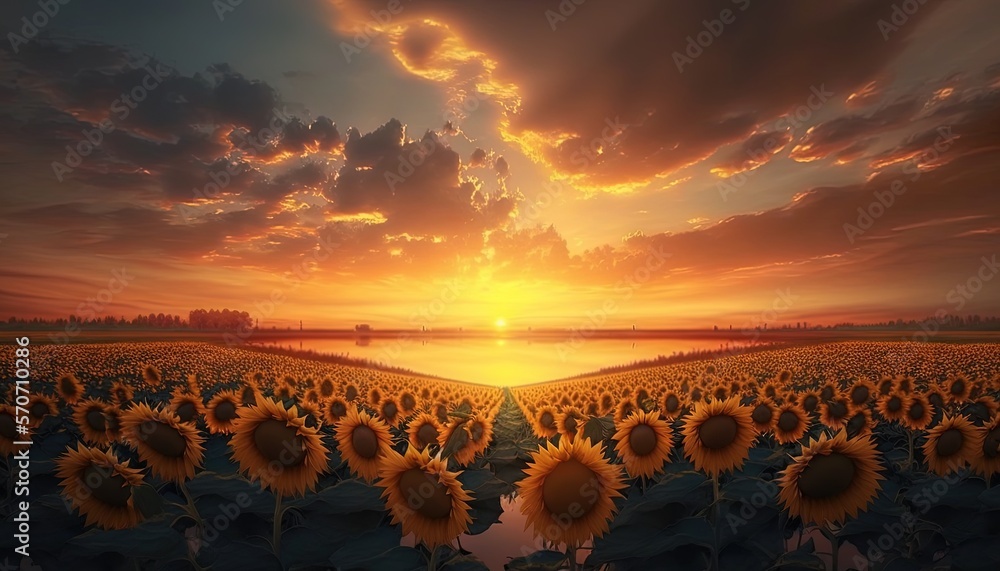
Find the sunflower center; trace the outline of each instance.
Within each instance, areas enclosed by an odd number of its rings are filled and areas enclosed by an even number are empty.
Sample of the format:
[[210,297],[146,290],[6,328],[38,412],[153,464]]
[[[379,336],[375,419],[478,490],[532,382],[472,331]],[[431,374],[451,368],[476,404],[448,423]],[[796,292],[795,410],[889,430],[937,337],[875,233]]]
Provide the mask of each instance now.
[[396,404],[392,402],[388,402],[383,406],[382,411],[385,418],[390,420],[396,418],[398,411]]
[[573,520],[581,519],[592,510],[600,496],[597,492],[598,484],[596,475],[592,470],[575,459],[570,459],[558,464],[546,477],[542,487],[542,497],[544,506],[554,519],[559,520],[568,517]]
[[324,397],[328,397],[332,395],[334,390],[333,384],[328,380],[324,380],[320,386],[320,392]]
[[358,425],[352,432],[351,438],[352,442],[352,446],[357,454],[364,459],[372,459],[377,455],[378,449],[378,439],[375,432],[369,427],[364,425]]
[[484,428],[482,424],[478,422],[472,424],[470,431],[472,440],[475,442],[479,442],[482,438],[484,434]]
[[786,411],[779,414],[778,427],[785,432],[790,432],[799,427],[800,421],[797,415],[790,411]]
[[658,442],[657,435],[653,428],[646,424],[638,424],[632,430],[629,435],[629,445],[633,453],[639,456],[646,456],[654,451]]
[[71,379],[67,378],[60,379],[60,388],[63,393],[71,396],[77,393],[75,382],[74,384]]
[[433,424],[429,423],[424,423],[417,431],[417,438],[423,448],[437,442],[439,436],[439,432]]
[[301,465],[306,459],[304,440],[297,433],[296,428],[287,426],[285,421],[269,419],[258,425],[254,432],[254,442],[257,449],[266,460],[279,463],[287,467],[293,467]]
[[848,490],[851,486],[855,477],[856,467],[852,459],[840,452],[832,452],[827,455],[819,455],[812,458],[800,475],[798,481],[798,487],[803,496],[813,499],[824,499],[838,496]]
[[852,391],[851,396],[852,401],[856,404],[861,404],[868,400],[870,393],[869,389],[865,385],[855,387]]
[[233,420],[237,417],[236,406],[231,401],[223,401],[216,406],[215,411],[215,418],[221,421],[229,421]]
[[120,508],[126,508],[131,497],[132,487],[127,482],[124,477],[116,473],[110,473],[111,468],[105,467],[99,468],[91,464],[83,471],[82,482],[91,492],[94,497],[105,504]]
[[102,412],[98,410],[91,410],[86,413],[86,419],[87,423],[91,429],[99,432],[103,432],[107,430],[106,418]]
[[414,409],[416,405],[415,399],[412,395],[408,394],[404,394],[401,399],[401,403],[404,409],[405,410],[410,411]]
[[1000,427],[995,428],[986,435],[983,445],[983,453],[988,458],[996,458],[1000,452]]
[[738,425],[735,419],[727,415],[717,415],[709,418],[699,427],[698,432],[700,440],[703,446],[711,450],[718,450],[730,445],[736,438],[738,431]]
[[668,412],[675,412],[679,406],[679,399],[674,395],[669,395],[666,400],[665,404]]
[[577,429],[578,425],[577,419],[572,416],[567,416],[565,419],[564,424],[566,431],[570,433],[575,433]]
[[553,428],[554,424],[554,419],[553,415],[549,412],[543,412],[540,417],[539,421],[542,426],[546,428]]
[[910,419],[915,421],[923,418],[925,412],[925,408],[922,403],[918,402],[914,402],[911,406],[908,413]]
[[957,380],[953,382],[950,388],[950,391],[952,395],[958,396],[963,394],[965,390],[965,382],[961,380]]
[[338,419],[346,415],[347,412],[346,405],[342,402],[338,400],[333,402],[330,406],[330,411],[333,416]]
[[176,413],[182,422],[189,422],[193,420],[196,413],[196,409],[193,403],[189,402],[184,402],[176,408]]
[[848,412],[847,406],[842,402],[838,401],[834,401],[829,404],[828,409],[830,416],[836,419],[842,418],[846,416]]
[[821,390],[820,397],[825,401],[831,400],[834,394],[834,390],[831,386],[826,386]]
[[848,436],[851,437],[858,435],[865,426],[868,420],[863,413],[857,413],[847,422],[847,428]]
[[935,449],[938,456],[943,458],[950,457],[960,452],[964,443],[964,435],[960,430],[954,429],[947,429],[939,437],[936,444]]
[[887,403],[887,409],[891,412],[896,412],[900,410],[902,406],[902,402],[900,398],[894,396],[889,399]]
[[352,385],[347,387],[345,394],[347,401],[352,401],[356,399],[358,395],[357,388]]
[[760,404],[752,411],[752,418],[755,423],[760,424],[766,424],[770,422],[773,416],[773,412],[770,406],[766,404]]
[[818,398],[814,395],[807,395],[803,400],[803,409],[807,412],[813,412],[818,404]]
[[32,417],[36,419],[40,419],[44,417],[49,411],[48,406],[43,402],[36,402],[30,407],[29,412]]
[[176,429],[169,425],[158,421],[144,421],[140,427],[140,439],[157,452],[165,456],[173,458],[178,458],[183,457],[187,447],[186,441],[182,434]]
[[0,414],[0,435],[9,440],[17,440],[16,423],[14,417],[8,413]]
[[435,520],[448,518],[452,508],[452,502],[445,486],[419,468],[411,468],[400,476],[399,487],[405,496],[408,506],[426,518]]

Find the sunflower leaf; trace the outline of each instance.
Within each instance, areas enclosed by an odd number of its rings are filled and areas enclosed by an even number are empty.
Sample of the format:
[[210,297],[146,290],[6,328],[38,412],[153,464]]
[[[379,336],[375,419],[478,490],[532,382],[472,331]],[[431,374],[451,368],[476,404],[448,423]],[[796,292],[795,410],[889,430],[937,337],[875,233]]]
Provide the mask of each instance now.
[[563,563],[567,561],[566,553],[550,550],[540,550],[523,557],[514,558],[504,565],[505,570],[510,571],[556,571],[562,568]]

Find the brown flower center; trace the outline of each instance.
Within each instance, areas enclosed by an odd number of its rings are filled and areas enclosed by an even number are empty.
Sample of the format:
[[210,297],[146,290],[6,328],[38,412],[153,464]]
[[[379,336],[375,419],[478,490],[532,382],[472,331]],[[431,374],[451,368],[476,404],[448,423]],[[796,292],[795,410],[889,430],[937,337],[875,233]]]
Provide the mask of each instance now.
[[629,446],[633,453],[639,456],[645,456],[653,452],[656,448],[658,442],[656,433],[652,427],[646,424],[637,424],[631,431],[629,435]]
[[238,417],[236,407],[231,401],[222,401],[215,407],[215,415],[216,419],[225,422],[233,420]]
[[1000,426],[999,426],[988,433],[985,438],[983,444],[983,453],[988,458],[996,458],[1000,452]]
[[171,458],[182,458],[187,448],[187,442],[181,433],[175,428],[163,422],[148,420],[141,423],[139,438],[158,453]]
[[99,410],[93,409],[86,412],[86,422],[93,431],[103,432],[107,430],[107,425],[105,415]]
[[578,424],[577,419],[573,416],[569,415],[564,418],[564,426],[566,431],[571,434],[575,434],[577,430]]
[[886,407],[888,411],[893,412],[898,412],[902,407],[902,402],[899,397],[893,396],[887,402]]
[[105,504],[120,508],[126,507],[131,496],[132,488],[121,474],[112,472],[112,468],[90,465],[83,471],[82,480],[85,487],[91,491],[93,497]]
[[388,402],[382,407],[382,411],[383,417],[387,420],[394,420],[398,413],[398,408],[394,402]]
[[545,508],[557,521],[568,517],[574,520],[582,518],[588,514],[596,504],[600,496],[599,491],[599,486],[596,475],[592,470],[575,459],[570,459],[558,464],[545,478],[542,488],[542,497]]
[[790,411],[786,411],[779,414],[778,427],[785,432],[790,432],[798,428],[800,424],[800,419],[796,414]]
[[666,409],[669,412],[673,413],[678,409],[679,405],[679,399],[674,395],[669,395],[665,401]]
[[966,383],[962,380],[955,380],[952,384],[950,388],[950,393],[955,396],[959,396],[963,394],[966,387]]
[[766,404],[760,404],[752,411],[752,418],[755,423],[760,424],[766,424],[770,422],[773,416],[773,412],[770,406]]
[[417,430],[417,438],[423,448],[435,443],[436,443],[439,436],[439,432],[433,424],[426,422]]
[[254,430],[254,440],[255,446],[261,455],[269,462],[276,462],[287,467],[293,467],[301,465],[306,460],[306,453],[304,439],[297,434],[296,428],[287,426],[285,421],[273,419],[268,419],[257,426]]
[[69,396],[73,396],[77,394],[77,386],[69,377],[65,377],[60,380],[60,389],[62,393]]
[[194,403],[185,401],[177,407],[175,412],[182,422],[190,422],[195,418],[196,410]]
[[30,408],[29,413],[34,419],[38,420],[42,418],[49,413],[49,407],[43,402],[39,401],[34,403]]
[[411,394],[407,393],[401,397],[401,405],[405,411],[411,411],[415,408],[416,404],[415,398]]
[[352,446],[357,454],[364,459],[372,459],[377,455],[378,449],[378,439],[374,430],[367,426],[363,425],[358,425],[352,432],[351,436]]
[[738,425],[735,419],[727,415],[717,415],[709,418],[699,427],[698,431],[699,437],[703,446],[711,450],[718,450],[726,447],[733,443],[738,433]]
[[838,496],[848,490],[852,485],[856,471],[855,463],[850,457],[838,452],[832,452],[827,455],[818,455],[811,459],[798,478],[798,487],[803,496],[813,499],[824,499]]
[[861,404],[867,401],[870,395],[870,392],[867,386],[861,385],[856,387],[852,390],[851,397],[853,404]]
[[554,416],[550,412],[546,411],[547,412],[543,412],[539,419],[541,425],[546,428],[554,428]]
[[445,519],[450,515],[452,506],[451,498],[445,486],[439,482],[431,475],[418,468],[412,468],[401,474],[399,486],[405,497],[408,507],[429,519]]
[[939,436],[935,446],[935,450],[938,456],[944,458],[954,456],[960,452],[964,443],[964,435],[959,429],[949,429],[942,432]]
[[803,400],[803,409],[808,413],[813,412],[816,408],[818,404],[818,398],[814,395],[807,395]]
[[916,421],[921,420],[924,416],[926,410],[924,406],[921,402],[914,402],[910,407],[908,413],[909,419]]

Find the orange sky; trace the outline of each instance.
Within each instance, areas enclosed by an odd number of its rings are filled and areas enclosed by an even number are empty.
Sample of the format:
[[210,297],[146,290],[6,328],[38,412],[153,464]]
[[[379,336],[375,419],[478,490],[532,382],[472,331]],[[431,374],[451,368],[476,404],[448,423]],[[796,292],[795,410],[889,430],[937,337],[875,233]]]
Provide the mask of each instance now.
[[[106,20],[70,6],[48,32],[22,46],[0,48],[3,199],[0,214],[4,263],[0,315],[62,317],[88,306],[101,316],[225,307],[250,311],[263,325],[349,326],[366,321],[381,327],[489,327],[501,316],[510,326],[699,327],[922,317],[936,311],[994,313],[1000,310],[995,264],[1000,228],[995,192],[1000,116],[1000,42],[982,12],[996,12],[993,3],[927,4],[896,30],[877,24],[891,15],[891,2],[815,6],[709,2],[587,3],[563,18],[534,3],[406,2],[387,18],[385,2],[346,1],[239,9],[220,22],[180,9],[151,16],[125,10]],[[733,20],[692,58],[689,43],[727,8]],[[111,127],[75,167],[69,157],[103,122]],[[144,85],[142,100],[123,107],[122,98]],[[184,21],[191,31],[186,37],[163,33]],[[109,282],[116,271],[132,277],[123,288]]]

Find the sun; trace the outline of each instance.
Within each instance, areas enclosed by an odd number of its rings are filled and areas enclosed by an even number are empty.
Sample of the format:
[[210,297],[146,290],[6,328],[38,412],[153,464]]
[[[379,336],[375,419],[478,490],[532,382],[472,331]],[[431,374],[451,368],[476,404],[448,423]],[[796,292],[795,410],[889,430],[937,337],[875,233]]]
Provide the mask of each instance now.
[[505,318],[501,317],[499,317],[495,320],[494,324],[496,328],[501,329],[505,328],[507,326],[507,322]]

